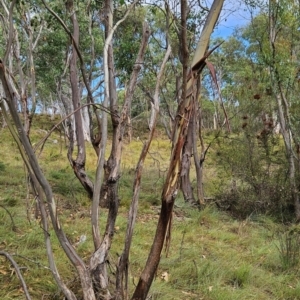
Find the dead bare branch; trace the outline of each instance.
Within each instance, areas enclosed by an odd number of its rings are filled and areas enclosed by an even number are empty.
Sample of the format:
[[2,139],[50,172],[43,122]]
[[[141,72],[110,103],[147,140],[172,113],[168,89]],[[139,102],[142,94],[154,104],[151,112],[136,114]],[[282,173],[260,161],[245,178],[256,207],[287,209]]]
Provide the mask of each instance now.
[[11,255],[8,253],[4,251],[0,251],[0,255],[3,256],[4,256],[10,261],[14,268],[16,272],[16,273],[20,280],[25,294],[27,300],[31,300],[31,297],[28,291],[28,289],[22,274],[21,273],[20,269],[18,265]]

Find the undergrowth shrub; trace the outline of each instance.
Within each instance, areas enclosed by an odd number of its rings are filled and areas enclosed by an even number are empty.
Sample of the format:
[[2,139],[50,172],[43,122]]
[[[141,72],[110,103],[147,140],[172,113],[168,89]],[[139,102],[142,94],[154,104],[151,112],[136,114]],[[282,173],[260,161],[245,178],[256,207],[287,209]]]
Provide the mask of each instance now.
[[17,205],[19,201],[14,197],[6,197],[3,202],[5,206],[12,207],[16,206]]
[[245,218],[259,214],[266,214],[284,222],[290,221],[293,217],[294,203],[289,182],[287,170],[288,170],[283,143],[279,136],[271,135],[266,137],[263,142],[257,139],[255,135],[246,132],[241,135],[235,135],[223,137],[218,140],[215,153],[217,163],[224,168],[218,172],[222,172],[222,176],[223,180],[216,196],[216,203],[218,207],[229,212],[236,218]]
[[216,196],[216,203],[219,208],[228,212],[234,217],[244,219],[248,217],[253,218],[259,214],[265,214],[273,217],[279,221],[286,222],[293,219],[293,201],[290,188],[288,184],[277,184],[271,181],[269,182],[265,182],[258,186],[244,185],[239,186],[234,189],[230,189]]

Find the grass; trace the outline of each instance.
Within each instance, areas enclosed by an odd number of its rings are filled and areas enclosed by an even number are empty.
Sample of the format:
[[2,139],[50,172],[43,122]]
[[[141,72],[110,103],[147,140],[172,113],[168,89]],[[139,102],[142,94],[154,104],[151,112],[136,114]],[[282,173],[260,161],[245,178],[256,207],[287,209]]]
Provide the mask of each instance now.
[[[168,300],[194,299],[213,300],[257,300],[279,300],[300,299],[300,294],[298,248],[287,238],[293,236],[298,242],[298,226],[294,227],[292,233],[284,226],[274,222],[271,218],[260,216],[243,220],[235,220],[223,212],[218,211],[213,204],[200,211],[187,206],[179,194],[176,203],[173,220],[172,240],[168,254],[163,253],[156,276],[150,291],[151,299]],[[0,143],[2,154],[0,162],[0,250],[9,252],[19,264],[33,299],[62,299],[50,272],[44,247],[44,237],[39,220],[33,219],[34,207],[34,200],[27,188],[26,176],[22,162],[7,130],[2,128]],[[39,158],[42,168],[51,184],[57,201],[61,223],[71,243],[75,245],[79,254],[87,263],[93,251],[90,223],[90,202],[74,175],[67,161],[65,145],[48,141]],[[170,154],[170,142],[157,136],[150,151],[150,155],[146,161],[136,226],[130,259],[130,291],[132,292],[145,263],[152,243],[158,217],[161,190]],[[124,155],[119,190],[121,201],[120,213],[117,219],[115,235],[109,259],[112,269],[122,251],[127,223],[127,213],[132,193],[132,182],[135,164],[142,146],[141,140],[135,140],[124,145]],[[10,263],[0,256],[0,300],[25,299],[20,283]],[[68,262],[51,228],[50,233],[57,266],[62,277],[69,286],[78,291],[78,281],[73,268]],[[87,151],[87,173],[93,177],[95,169],[95,154],[89,145]],[[212,160],[207,161],[208,174],[213,176],[215,169]],[[106,210],[101,209],[100,225],[106,222]],[[32,130],[37,142],[42,136],[37,129]],[[54,133],[51,139],[60,141],[59,133]],[[207,178],[205,184],[213,192],[213,187]],[[48,131],[47,122],[42,119],[43,128]],[[80,244],[79,240],[84,234],[87,240]],[[13,227],[11,216],[17,229]]]

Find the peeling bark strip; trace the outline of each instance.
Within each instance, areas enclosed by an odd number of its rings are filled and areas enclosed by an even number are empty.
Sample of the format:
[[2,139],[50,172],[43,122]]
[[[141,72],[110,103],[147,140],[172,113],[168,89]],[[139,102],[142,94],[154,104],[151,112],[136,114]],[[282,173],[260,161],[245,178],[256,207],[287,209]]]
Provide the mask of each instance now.
[[187,136],[191,113],[192,104],[195,96],[195,86],[198,77],[205,65],[205,61],[209,54],[207,50],[210,37],[223,5],[224,0],[215,0],[209,13],[202,32],[191,67],[187,81],[186,97],[181,102],[178,108],[173,131],[173,146],[169,168],[161,198],[162,203],[160,215],[154,240],[144,269],[141,275],[137,286],[132,297],[135,300],[142,300],[146,299],[148,293],[160,260],[161,253],[165,239],[167,231],[170,225],[174,203],[178,192],[182,158],[182,151]]

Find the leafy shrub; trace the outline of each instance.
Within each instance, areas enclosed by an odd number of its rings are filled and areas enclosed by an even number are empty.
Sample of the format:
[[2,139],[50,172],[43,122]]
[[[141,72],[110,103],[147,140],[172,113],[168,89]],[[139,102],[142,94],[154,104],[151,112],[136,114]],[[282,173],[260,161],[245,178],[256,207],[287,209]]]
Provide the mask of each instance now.
[[270,180],[254,187],[247,184],[243,184],[233,189],[232,188],[216,196],[216,204],[221,209],[229,212],[234,217],[244,219],[248,217],[253,217],[259,214],[264,214],[275,217],[279,221],[286,222],[294,218],[293,209],[293,200],[289,186],[287,183],[279,184]]
[[[270,135],[265,139],[263,144],[254,134],[245,133],[245,134],[223,138],[218,142],[216,154],[216,159],[218,164],[224,167],[222,175],[223,180],[216,196],[216,202],[219,208],[230,212],[234,217],[243,218],[258,214],[265,214],[273,216],[279,220],[284,222],[289,221],[293,218],[294,203],[288,178],[286,160],[282,143],[279,137]],[[227,176],[228,180],[223,179]]]

